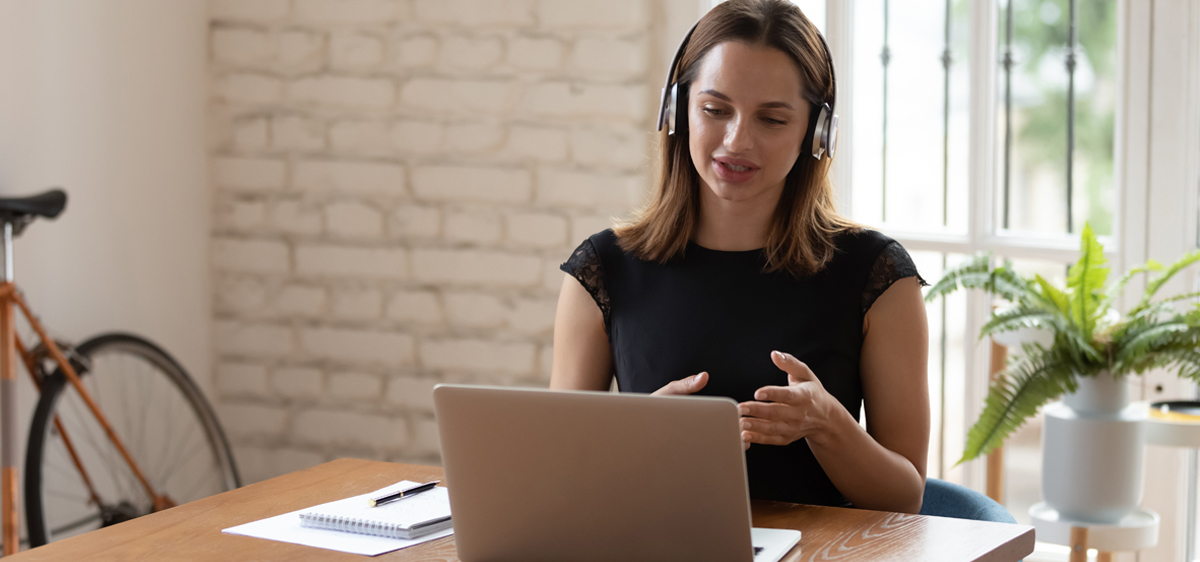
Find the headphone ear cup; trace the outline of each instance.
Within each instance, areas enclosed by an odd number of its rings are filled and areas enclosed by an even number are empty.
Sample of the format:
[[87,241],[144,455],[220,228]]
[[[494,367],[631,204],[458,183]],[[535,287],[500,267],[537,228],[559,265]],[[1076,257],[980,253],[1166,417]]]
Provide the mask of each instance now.
[[810,115],[810,121],[804,144],[804,150],[811,150],[812,157],[819,159],[826,154],[832,159],[834,146],[836,142],[836,130],[838,119],[837,115],[833,113],[829,105],[824,103],[818,104],[814,103]]
[[686,82],[682,83],[678,82],[672,85],[669,100],[668,113],[667,120],[669,128],[669,134],[673,135],[677,133],[686,134],[688,130],[687,111],[688,113],[688,93],[690,84]]
[[815,138],[817,131],[818,122],[822,115],[822,111],[824,104],[813,103],[810,107],[810,113],[805,136],[801,145],[801,154],[810,154],[814,158],[819,159],[822,155],[814,149],[814,143],[817,142]]

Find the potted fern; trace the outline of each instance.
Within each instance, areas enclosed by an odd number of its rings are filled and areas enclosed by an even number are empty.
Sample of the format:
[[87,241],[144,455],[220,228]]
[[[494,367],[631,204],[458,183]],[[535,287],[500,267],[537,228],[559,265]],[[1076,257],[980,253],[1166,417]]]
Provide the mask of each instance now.
[[[983,412],[969,432],[961,463],[991,452],[1044,405],[1064,395],[1063,401],[1045,407],[1043,487],[1046,503],[1068,519],[1113,524],[1140,505],[1145,408],[1130,404],[1125,377],[1164,366],[1200,381],[1200,302],[1179,312],[1177,303],[1200,295],[1194,292],[1156,299],[1159,289],[1177,273],[1200,259],[1200,251],[1191,252],[1167,268],[1154,260],[1133,269],[1111,284],[1104,251],[1090,226],[1084,225],[1078,262],[1069,269],[1066,288],[1056,287],[1040,276],[1025,278],[1014,272],[1010,263],[992,267],[990,255],[981,255],[950,271],[926,293],[927,302],[964,287],[984,290],[1009,302],[1009,307],[995,313],[982,328],[980,337],[1016,330],[1040,330],[1054,336],[1051,345],[1025,344],[989,389]],[[1125,286],[1137,275],[1150,276],[1141,299],[1124,316],[1114,307]]]

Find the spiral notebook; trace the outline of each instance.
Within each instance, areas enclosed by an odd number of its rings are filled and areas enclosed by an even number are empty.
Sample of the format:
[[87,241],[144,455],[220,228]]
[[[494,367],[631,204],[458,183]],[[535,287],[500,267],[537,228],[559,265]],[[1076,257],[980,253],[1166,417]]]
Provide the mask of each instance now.
[[349,498],[312,507],[299,513],[301,525],[305,527],[334,530],[401,539],[413,539],[450,528],[452,524],[448,491],[443,487],[436,487],[429,491],[373,508],[360,498]]

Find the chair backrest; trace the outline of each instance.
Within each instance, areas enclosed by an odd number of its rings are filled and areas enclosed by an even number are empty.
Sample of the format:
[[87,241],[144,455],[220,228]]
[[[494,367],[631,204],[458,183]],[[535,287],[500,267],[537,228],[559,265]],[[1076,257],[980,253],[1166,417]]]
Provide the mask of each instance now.
[[920,514],[963,519],[1009,523],[1018,523],[1011,514],[1001,505],[985,495],[969,488],[934,478],[927,478]]

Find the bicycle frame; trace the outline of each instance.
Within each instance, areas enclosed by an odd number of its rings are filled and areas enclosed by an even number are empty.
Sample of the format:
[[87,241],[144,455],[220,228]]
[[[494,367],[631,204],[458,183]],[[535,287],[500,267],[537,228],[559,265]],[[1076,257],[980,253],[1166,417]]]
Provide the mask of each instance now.
[[[18,479],[16,464],[16,357],[20,357],[40,391],[40,382],[35,376],[36,360],[21,341],[15,330],[15,307],[19,309],[51,357],[83,400],[151,499],[156,511],[175,505],[169,498],[157,494],[82,383],[74,368],[53,339],[49,338],[44,329],[27,306],[13,282],[12,246],[13,224],[7,221],[3,224],[4,267],[0,285],[0,529],[3,541],[3,553],[6,557],[19,551],[19,523],[17,507]],[[55,425],[72,460],[79,471],[92,500],[100,506],[100,499],[60,421],[56,417]]]

